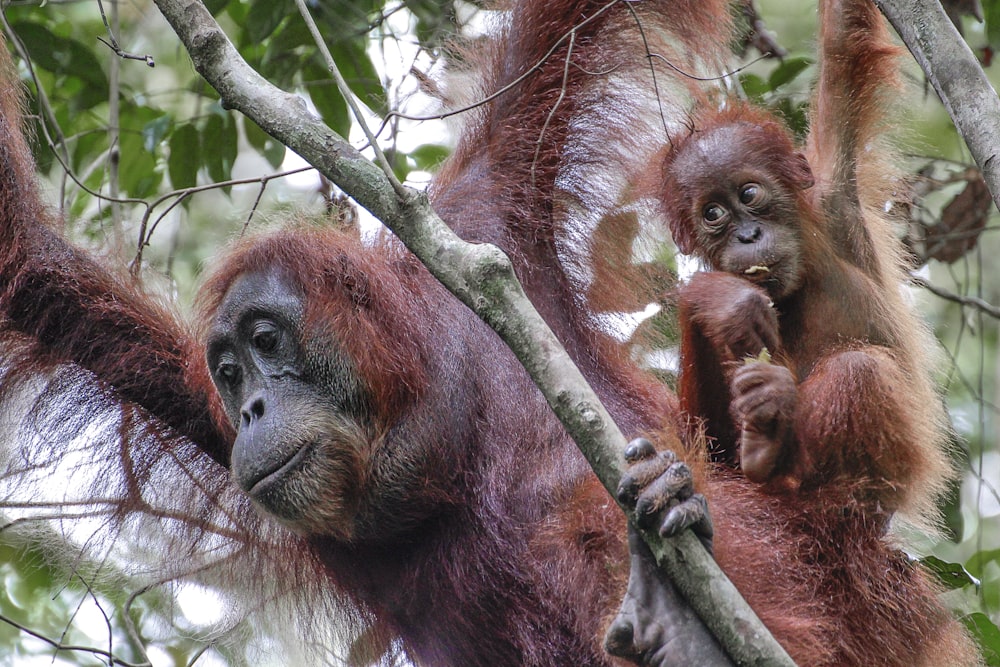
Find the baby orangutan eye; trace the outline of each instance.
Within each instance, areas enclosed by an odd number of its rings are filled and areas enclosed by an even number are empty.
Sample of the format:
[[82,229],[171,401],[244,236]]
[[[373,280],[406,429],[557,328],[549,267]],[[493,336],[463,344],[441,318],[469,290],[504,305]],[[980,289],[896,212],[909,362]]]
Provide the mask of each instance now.
[[721,205],[714,203],[709,203],[703,208],[702,213],[703,220],[709,228],[714,229],[719,228],[728,216],[728,210]]
[[755,206],[763,203],[766,197],[766,191],[763,186],[756,183],[747,183],[740,189],[739,196],[740,202],[748,206]]

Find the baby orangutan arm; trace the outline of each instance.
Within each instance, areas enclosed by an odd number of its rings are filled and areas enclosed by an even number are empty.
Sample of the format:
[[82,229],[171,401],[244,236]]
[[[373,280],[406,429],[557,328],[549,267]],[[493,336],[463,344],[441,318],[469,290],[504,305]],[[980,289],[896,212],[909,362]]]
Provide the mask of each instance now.
[[748,360],[733,370],[730,386],[732,401],[730,408],[733,420],[740,430],[739,443],[741,469],[748,479],[762,483],[771,480],[778,469],[784,454],[789,452],[794,442],[794,423],[798,392],[795,378],[790,370],[784,366],[763,359]]

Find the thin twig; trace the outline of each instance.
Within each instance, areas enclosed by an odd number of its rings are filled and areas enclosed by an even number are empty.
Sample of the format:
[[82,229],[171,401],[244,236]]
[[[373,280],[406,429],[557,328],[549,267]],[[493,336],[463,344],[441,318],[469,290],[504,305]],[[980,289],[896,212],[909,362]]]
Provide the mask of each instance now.
[[425,116],[408,115],[397,111],[390,111],[383,120],[376,134],[380,134],[392,118],[400,118],[405,120],[418,121],[440,120],[469,111],[489,103],[515,87],[540,70],[542,67],[566,40],[571,38],[578,30],[595,20],[608,10],[620,2],[626,2],[629,0],[613,0],[599,9],[594,14],[585,19],[568,31],[554,43],[552,47],[533,65],[523,74],[489,95],[469,105],[437,114]]
[[565,97],[568,82],[570,65],[571,64],[577,26],[570,33],[569,43],[567,47],[563,71],[563,78],[558,97],[546,118],[538,137],[536,141],[535,149],[530,170],[530,182],[533,189],[535,187],[536,177],[536,168],[545,135],[552,119]]
[[640,36],[643,46],[644,51],[647,55],[647,61],[649,66],[652,84],[653,93],[655,97],[665,137],[670,141],[670,133],[657,78],[653,57],[645,31],[642,22],[634,8],[631,4],[625,4],[629,12],[632,17]]
[[240,233],[241,238],[245,235],[251,223],[253,218],[257,211],[269,181],[263,178],[261,180],[261,187],[258,189],[257,194],[248,214]]
[[0,622],[6,623],[22,632],[42,641],[51,646],[58,652],[83,652],[109,659],[112,665],[120,665],[124,667],[152,667],[150,662],[133,663],[120,658],[105,650],[86,646],[62,644],[13,620],[4,614],[0,614]]
[[992,304],[980,298],[961,295],[948,291],[936,286],[925,279],[911,272],[909,275],[910,281],[915,285],[923,288],[935,295],[943,299],[957,303],[963,306],[972,308],[980,312],[996,319],[1000,319],[1000,307]]
[[376,161],[385,173],[393,188],[399,196],[404,198],[408,196],[406,190],[396,177],[392,168],[377,142],[376,135],[372,133],[356,100],[346,81],[343,77],[306,5],[304,0],[295,0],[297,7],[325,61],[328,69],[334,78],[337,86],[374,152],[376,157]]
[[[567,39],[574,38],[576,32],[597,18],[607,10],[619,3],[625,4],[635,16],[630,0],[613,0],[569,30],[553,44],[551,49],[523,74],[501,88],[481,99],[462,107],[430,115],[413,115],[394,110],[387,113],[375,135],[380,134],[392,119],[397,118],[418,122],[447,119],[452,116],[467,112],[489,103],[515,87],[538,71]],[[684,70],[670,62],[666,57],[651,52],[646,48],[647,58],[661,60],[670,68],[682,76],[700,82],[722,81],[740,73],[760,61],[767,58],[771,54],[764,54],[740,67],[720,74],[708,77],[700,77]],[[640,33],[645,43],[645,37],[640,26]],[[607,73],[614,71],[612,67]]]
[[[190,196],[209,190],[247,184],[261,183],[264,188],[270,180],[281,178],[314,169],[311,165],[279,173],[244,179],[235,179],[188,188],[167,193],[150,203],[141,199],[136,202],[145,205],[146,210],[140,223],[139,238],[136,254],[130,265],[130,270],[134,275],[141,264],[144,247],[149,245],[151,239],[159,224],[168,213]],[[162,203],[170,198],[177,198],[157,218],[152,225],[148,223],[154,209]]]
[[98,35],[97,39],[113,50],[117,56],[123,59],[127,59],[144,61],[150,67],[155,67],[155,61],[151,55],[138,55],[125,52],[119,45],[105,13],[102,0],[98,0],[98,4],[103,22],[107,30],[110,41],[106,40]]
[[[75,619],[79,613],[85,600],[89,596],[97,608],[103,619],[107,632],[108,647],[107,648],[109,654],[113,653],[114,632],[110,617],[106,611],[98,598],[89,582],[82,577],[79,573],[76,573],[76,577],[86,589],[87,593],[85,597],[81,599],[71,619]],[[143,646],[140,643],[137,647],[145,661],[150,662]],[[70,629],[67,625],[66,632]]]
[[[120,135],[120,70],[121,60],[115,57],[110,59],[109,68],[109,79],[108,144],[109,148],[108,171],[108,191],[111,198],[110,202],[112,229],[120,234],[122,227],[122,205],[115,201],[120,195],[120,166],[121,158]],[[115,30],[119,30],[120,24],[117,0],[112,5],[112,20]],[[103,6],[99,0],[102,17],[110,35],[114,34],[104,13]]]
[[187,664],[187,667],[193,667],[198,660],[211,648],[213,648],[215,644],[214,642],[210,642],[202,647],[191,656],[191,658]]
[[648,53],[649,59],[656,59],[661,61],[668,67],[683,77],[700,82],[713,82],[722,81],[740,73],[757,63],[770,57],[771,53],[761,55],[747,63],[737,68],[718,75],[702,77],[686,71],[680,68],[664,56],[660,54],[652,53]]

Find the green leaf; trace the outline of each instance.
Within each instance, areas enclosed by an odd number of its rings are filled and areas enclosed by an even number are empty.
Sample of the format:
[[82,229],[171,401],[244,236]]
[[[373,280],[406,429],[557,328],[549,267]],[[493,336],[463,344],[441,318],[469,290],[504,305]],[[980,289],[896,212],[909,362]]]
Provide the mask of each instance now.
[[1000,51],[1000,1],[994,0],[986,0],[982,3],[984,15],[985,32],[989,46],[995,51]]
[[183,189],[194,187],[197,183],[197,174],[201,164],[201,139],[196,127],[191,123],[184,123],[175,129],[169,140],[170,153],[168,163],[168,172],[172,186],[176,189]]
[[244,26],[246,36],[250,43],[260,43],[272,35],[285,17],[293,14],[298,17],[297,13],[291,3],[283,0],[254,0],[246,17],[246,22]]
[[959,589],[971,586],[980,586],[980,580],[973,576],[960,564],[948,562],[934,556],[927,556],[918,561],[933,574],[949,589]]
[[260,71],[279,87],[290,89],[300,81],[299,77],[304,64],[315,57],[316,49],[314,41],[303,21],[290,21],[283,24],[266,43],[260,61]]
[[1000,667],[1000,630],[985,614],[977,612],[965,616],[961,619],[970,633],[980,646],[985,664],[990,667]]
[[120,156],[119,175],[121,189],[130,196],[139,198],[151,196],[163,179],[163,172],[156,169],[156,155],[154,151],[149,150],[149,142],[157,130],[152,129],[163,115],[163,110],[135,104],[123,97],[120,116],[119,151]]
[[201,131],[201,139],[202,155],[210,176],[215,183],[231,179],[231,171],[238,152],[238,134],[234,120],[229,112],[209,114]]
[[385,103],[385,92],[377,71],[367,54],[363,44],[355,41],[343,42],[331,49],[331,53],[342,75],[350,88],[361,101],[374,111],[381,112]]
[[388,163],[392,169],[397,179],[401,182],[405,181],[406,177],[412,169],[411,161],[406,154],[401,152],[390,146],[384,149],[383,153]]
[[[226,8],[226,12],[237,28],[242,28],[246,22],[246,17],[249,10],[247,4],[240,1],[229,3]],[[239,33],[241,37],[245,37],[245,29]]]
[[54,73],[61,71],[63,59],[55,47],[61,40],[45,26],[29,22],[17,22],[12,25],[13,30],[17,33],[27,49],[33,65]]
[[294,87],[303,64],[306,59],[299,51],[291,49],[287,50],[271,49],[275,40],[270,40],[267,51],[260,62],[260,72],[277,86],[284,89],[290,89]]
[[762,77],[751,73],[745,73],[740,76],[740,82],[743,89],[747,96],[753,100],[760,101],[766,93],[770,91],[769,87]]
[[173,117],[169,114],[164,114],[143,126],[142,132],[144,147],[148,152],[155,154],[160,144],[169,131],[173,123]]
[[273,138],[251,121],[246,120],[244,124],[245,133],[248,141],[268,162],[275,169],[279,168],[284,159],[286,148],[283,144]]
[[786,58],[770,75],[768,79],[768,85],[771,91],[773,91],[797,78],[803,72],[812,64],[812,60],[805,57],[795,57],[791,58]]
[[447,146],[436,144],[424,144],[419,146],[410,153],[410,157],[414,160],[416,169],[424,171],[434,171],[449,155],[451,151]]
[[774,111],[780,115],[785,121],[788,126],[800,141],[805,139],[808,131],[808,104],[804,102],[800,103],[796,103],[789,97],[780,97],[777,102],[773,107]]
[[119,174],[121,187],[129,196],[137,198],[145,198],[153,195],[162,180],[162,173],[157,170],[153,153],[145,149],[142,133],[130,132],[123,132],[120,136],[120,161]]
[[319,66],[313,61],[306,64],[303,68],[302,77],[307,83],[307,89],[311,99],[322,119],[329,127],[343,136],[347,137],[350,129],[350,122],[347,105],[326,69]]
[[229,4],[229,0],[202,0],[205,6],[213,16],[217,16]]
[[23,41],[34,64],[55,74],[77,78],[86,85],[82,86],[77,97],[78,108],[90,108],[106,98],[108,87],[108,80],[94,50],[86,47],[77,40],[58,36],[43,25],[27,21],[14,23],[13,29]]
[[[962,512],[961,496],[960,492],[961,488],[960,482],[951,482],[948,487],[947,491],[940,504],[940,509],[943,521],[942,531],[944,537],[955,543],[959,543],[964,532],[964,518]],[[981,572],[972,572],[976,576],[981,576]],[[968,562],[965,567],[969,567]]]
[[440,3],[435,0],[407,0],[406,5],[416,19],[416,33],[421,43],[431,47],[434,47],[446,42],[450,36],[454,34],[456,25],[453,14],[446,12],[442,12]]
[[290,21],[284,24],[275,32],[267,43],[267,53],[265,60],[276,57],[277,55],[295,51],[301,51],[301,47],[307,47],[311,50],[315,50],[315,43],[311,34],[304,22],[300,21]]
[[983,576],[985,568],[989,563],[994,562],[1000,565],[1000,549],[987,550],[980,551],[975,554],[966,562],[966,566],[971,572],[977,576]]
[[77,136],[72,145],[73,150],[71,158],[71,163],[75,171],[80,172],[106,151],[108,142],[108,135],[105,130],[85,132]]
[[[387,9],[384,0],[351,0],[350,3],[342,2],[316,2],[313,6],[315,10],[313,14],[322,34],[331,47],[347,41],[353,41],[361,44],[366,43],[375,16]],[[406,0],[403,4],[412,11],[412,0]]]

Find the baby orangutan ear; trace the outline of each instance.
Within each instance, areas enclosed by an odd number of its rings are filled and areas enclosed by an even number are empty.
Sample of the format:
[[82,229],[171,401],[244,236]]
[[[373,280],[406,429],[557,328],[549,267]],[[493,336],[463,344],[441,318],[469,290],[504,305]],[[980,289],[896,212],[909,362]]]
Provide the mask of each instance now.
[[814,186],[815,182],[815,178],[812,170],[806,157],[803,153],[796,151],[790,157],[787,173],[792,177],[793,181],[800,189],[805,190]]

